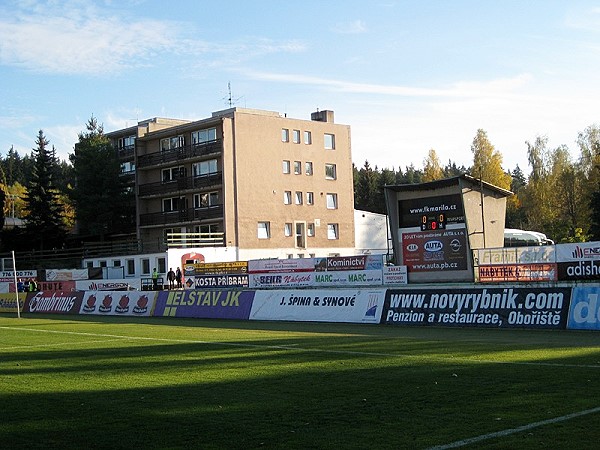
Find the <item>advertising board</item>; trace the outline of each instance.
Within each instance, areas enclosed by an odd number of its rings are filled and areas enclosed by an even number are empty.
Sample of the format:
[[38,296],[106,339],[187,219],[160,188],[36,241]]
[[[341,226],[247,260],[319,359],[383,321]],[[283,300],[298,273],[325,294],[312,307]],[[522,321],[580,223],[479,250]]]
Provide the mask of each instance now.
[[70,292],[66,293],[50,292],[41,292],[28,293],[24,306],[23,312],[28,313],[72,314],[78,314],[80,309],[84,292]]
[[232,275],[196,275],[194,287],[198,289],[216,287],[248,287],[249,283],[248,274],[234,274]]
[[421,232],[402,233],[403,265],[407,266],[409,272],[449,271],[467,270],[467,258],[466,231],[463,227],[459,229]]
[[162,291],[158,293],[153,316],[200,318],[231,319],[248,319],[256,291],[246,290],[222,289],[224,290],[190,290]]
[[600,286],[596,285],[595,286],[575,287],[573,289],[567,327],[568,329],[591,330],[600,330]]
[[479,266],[478,270],[479,280],[481,282],[544,282],[557,280],[557,264],[517,264],[491,265]]
[[0,294],[0,312],[5,313],[10,313],[12,312],[17,313],[17,299],[16,295],[18,295],[19,303],[19,311],[23,310],[24,304],[27,294],[23,293],[15,294],[14,292],[9,294],[5,293]]
[[586,242],[588,243],[564,244],[556,245],[558,269],[558,279],[567,281],[576,280],[600,280],[600,242]]
[[388,289],[381,323],[396,325],[425,325],[474,327],[565,329],[571,293],[571,288],[561,287],[529,288],[514,288],[486,287],[484,288],[410,289],[398,290]]
[[309,290],[286,290],[256,291],[255,297],[250,314],[250,320],[318,321],[328,322],[365,323],[379,323],[385,296],[385,289],[337,289],[333,290],[313,289]]
[[408,284],[407,270],[407,266],[383,266],[383,285]]
[[129,316],[150,316],[155,302],[156,292],[145,292],[131,291],[127,292],[117,291],[85,291],[80,311],[81,315],[106,315]]

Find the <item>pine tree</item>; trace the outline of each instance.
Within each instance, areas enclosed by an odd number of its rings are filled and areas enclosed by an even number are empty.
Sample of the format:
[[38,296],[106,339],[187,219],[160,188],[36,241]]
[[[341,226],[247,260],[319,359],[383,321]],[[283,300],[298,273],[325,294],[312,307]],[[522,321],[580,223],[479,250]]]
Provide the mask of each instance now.
[[120,174],[120,164],[115,152],[108,139],[104,134],[102,125],[92,116],[86,124],[86,131],[79,134],[79,141],[75,146],[75,151],[70,157],[75,177],[72,195],[75,205],[75,214],[80,235],[103,239],[109,234],[128,232],[133,219],[134,209],[130,207]]
[[55,185],[56,161],[53,155],[53,151],[48,148],[49,142],[44,135],[41,129],[36,140],[37,148],[33,149],[32,158],[34,163],[25,200],[29,213],[27,219],[27,231],[28,239],[35,249],[42,250],[62,245],[65,235],[62,219],[62,207],[58,199],[59,193]]

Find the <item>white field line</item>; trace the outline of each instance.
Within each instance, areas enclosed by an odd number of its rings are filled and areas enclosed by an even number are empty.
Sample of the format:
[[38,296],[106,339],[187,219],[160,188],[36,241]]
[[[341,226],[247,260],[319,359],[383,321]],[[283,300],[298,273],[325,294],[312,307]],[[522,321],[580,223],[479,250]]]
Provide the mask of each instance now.
[[569,420],[583,416],[600,412],[600,407],[596,407],[588,410],[581,411],[558,417],[531,423],[518,427],[482,435],[443,445],[431,447],[427,450],[443,450],[461,447],[467,445],[499,437],[503,437],[517,433],[530,430],[539,427]]
[[0,326],[0,329],[57,334],[111,338],[111,340],[123,339],[124,340],[137,340],[161,342],[174,343],[186,343],[248,348],[282,350],[288,350],[308,352],[364,356],[393,357],[423,359],[429,359],[450,362],[466,362],[488,364],[501,364],[556,367],[567,368],[585,368],[600,369],[600,365],[594,364],[568,364],[558,363],[536,362],[504,361],[477,359],[464,357],[425,355],[416,355],[395,353],[373,352],[365,352],[346,350],[336,350],[298,347],[297,344],[283,345],[268,345],[232,342],[163,338],[120,335],[109,334],[65,331],[34,329],[23,327],[4,327]]
[[86,341],[78,342],[71,342],[73,341],[66,342],[46,344],[28,345],[17,346],[5,347],[0,347],[0,351],[9,350],[32,349],[36,348],[55,347],[66,346],[85,345],[97,343],[102,343],[114,341],[122,341],[122,339],[111,339],[109,340],[105,339],[103,340]]

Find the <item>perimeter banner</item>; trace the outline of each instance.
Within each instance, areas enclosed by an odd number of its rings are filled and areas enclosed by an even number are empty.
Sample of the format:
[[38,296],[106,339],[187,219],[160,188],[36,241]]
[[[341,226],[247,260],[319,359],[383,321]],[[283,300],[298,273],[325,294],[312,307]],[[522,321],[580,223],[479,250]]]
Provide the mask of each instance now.
[[391,289],[387,291],[382,323],[397,325],[427,325],[471,327],[531,328],[554,329],[565,329],[572,288],[562,287],[526,288],[487,288],[413,289],[395,290]]
[[25,293],[21,293],[17,294],[13,293],[8,294],[4,293],[0,295],[0,312],[17,313],[17,300],[16,295],[18,295],[19,303],[19,311],[23,310],[24,304],[27,294]]
[[379,323],[385,296],[385,289],[367,289],[363,290],[349,289],[321,290],[312,289],[310,290],[290,290],[256,291],[254,301],[250,315],[250,320],[273,320],[366,323]]
[[248,319],[255,295],[255,291],[247,290],[224,289],[220,290],[188,290],[162,291],[158,293],[153,316],[228,319]]
[[594,286],[578,287],[573,288],[572,298],[569,312],[568,329],[596,330],[600,329],[600,285],[592,285]]
[[84,292],[70,292],[66,293],[60,292],[36,292],[27,294],[27,298],[24,305],[23,312],[28,313],[72,314],[78,314],[80,309]]
[[83,315],[89,314],[94,315],[142,316],[150,316],[155,302],[156,292],[144,292],[132,291],[127,293],[120,291],[85,291],[81,307],[79,312]]
[[566,244],[560,244],[556,246],[558,267],[558,280],[600,280],[600,242],[586,242],[588,243]]

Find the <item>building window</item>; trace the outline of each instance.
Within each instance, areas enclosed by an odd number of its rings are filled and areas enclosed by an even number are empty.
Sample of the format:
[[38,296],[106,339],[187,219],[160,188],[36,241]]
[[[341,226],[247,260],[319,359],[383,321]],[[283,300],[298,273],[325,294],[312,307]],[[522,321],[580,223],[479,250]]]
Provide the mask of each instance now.
[[194,194],[194,208],[205,208],[219,205],[219,194],[216,190],[215,192],[210,192],[198,194]]
[[208,142],[215,141],[216,139],[216,128],[211,128],[209,129],[201,130],[191,133],[192,139],[192,144],[196,145]]
[[119,260],[113,260],[113,267],[121,267],[121,261]]
[[335,135],[331,134],[325,134],[324,137],[324,145],[325,149],[335,149]]
[[166,267],[166,258],[162,257],[161,257],[157,259],[158,263],[158,270],[157,268],[158,273],[165,273],[167,272]]
[[334,164],[327,163],[325,166],[325,178],[331,180],[335,180],[337,177],[336,165]]
[[284,160],[282,163],[282,169],[284,174],[290,174],[291,172],[291,164],[289,160]]
[[304,131],[304,143],[308,145],[312,144],[312,136],[310,131]]
[[315,224],[313,223],[308,223],[307,226],[307,235],[310,237],[314,237],[315,235]]
[[293,139],[293,143],[298,144],[300,143],[300,130],[293,130],[292,139]]
[[338,207],[338,198],[336,193],[327,193],[326,196],[326,201],[327,209],[337,209]]
[[185,175],[185,169],[182,167],[174,167],[172,168],[163,169],[162,172],[162,182],[164,183],[176,180],[177,179],[183,178]]
[[217,159],[210,159],[212,160],[203,161],[193,164],[192,168],[194,176],[203,176],[212,174],[217,173]]
[[287,129],[283,128],[281,134],[281,138],[282,142],[289,142],[289,129]]
[[305,162],[305,174],[308,176],[312,176],[313,174],[313,163],[309,161]]
[[257,231],[258,235],[258,239],[269,239],[270,237],[270,222],[258,222],[258,229]]
[[328,239],[333,240],[338,239],[339,237],[339,232],[338,225],[337,223],[327,224],[327,229]]
[[284,191],[284,200],[283,200],[285,205],[288,205],[292,203],[291,196],[291,191]]
[[118,148],[120,149],[124,149],[133,147],[135,144],[135,140],[136,136],[135,135],[131,135],[131,136],[120,138],[118,140]]
[[294,161],[294,174],[297,175],[301,174],[302,172],[302,165],[301,161]]
[[150,260],[148,259],[142,259],[141,262],[141,270],[143,275],[149,275],[150,273]]
[[184,210],[186,207],[186,197],[174,197],[172,198],[167,198],[163,199],[163,212],[170,212]]
[[134,162],[123,162],[125,163],[121,163],[120,167],[121,169],[120,173],[123,174],[129,174],[135,172],[135,166]]
[[107,267],[107,262],[105,261],[100,261],[99,263],[100,267],[105,268],[103,267]]
[[284,235],[287,237],[292,236],[292,223],[285,223],[284,226]]
[[306,204],[309,205],[314,205],[314,193],[309,191],[310,192],[306,192]]
[[185,146],[185,141],[184,136],[180,135],[178,136],[161,139],[160,143],[160,147],[161,151],[167,151],[176,149]]
[[133,259],[127,259],[126,262],[127,272],[127,276],[134,276],[135,274],[135,260]]
[[295,194],[295,204],[298,205],[302,205],[303,203],[303,193],[300,191],[296,191]]
[[296,247],[299,248],[306,248],[305,224],[304,222],[297,222],[295,225],[295,229]]

